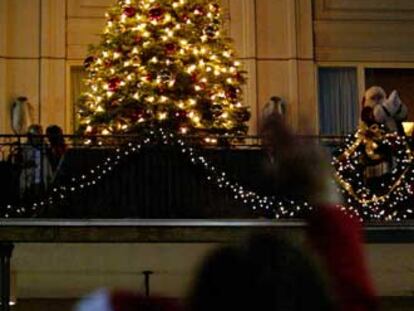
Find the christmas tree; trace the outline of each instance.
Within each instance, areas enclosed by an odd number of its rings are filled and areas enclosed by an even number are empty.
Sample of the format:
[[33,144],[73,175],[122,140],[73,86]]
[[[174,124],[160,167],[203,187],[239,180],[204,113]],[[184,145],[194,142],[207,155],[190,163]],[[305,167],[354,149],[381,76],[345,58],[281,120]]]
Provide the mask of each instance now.
[[248,108],[242,104],[242,86],[245,81],[244,73],[241,69],[241,63],[235,59],[230,40],[224,36],[221,8],[216,0],[119,0],[106,14],[107,20],[100,44],[91,48],[91,53],[84,63],[88,76],[86,80],[87,90],[81,97],[79,107],[80,133],[110,135],[111,134],[132,133],[156,127],[162,127],[181,134],[194,133],[234,134],[238,135],[247,133],[247,122],[250,116]]

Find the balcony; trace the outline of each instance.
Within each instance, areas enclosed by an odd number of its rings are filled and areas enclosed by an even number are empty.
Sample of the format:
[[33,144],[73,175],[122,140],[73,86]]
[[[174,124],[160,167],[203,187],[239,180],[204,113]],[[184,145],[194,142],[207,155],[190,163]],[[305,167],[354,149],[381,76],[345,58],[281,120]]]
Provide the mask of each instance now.
[[[24,258],[33,263],[33,268],[40,282],[37,286],[38,297],[45,297],[51,292],[58,297],[77,297],[91,290],[100,284],[99,274],[110,272],[108,252],[119,252],[117,257],[129,256],[129,248],[134,249],[138,259],[136,264],[115,261],[118,268],[108,278],[110,284],[132,285],[136,280],[129,276],[128,281],[121,271],[141,271],[154,268],[153,259],[166,250],[177,259],[185,249],[186,255],[179,267],[170,267],[168,258],[160,264],[168,273],[156,271],[152,286],[163,293],[173,297],[181,297],[185,291],[186,279],[201,258],[217,243],[227,243],[239,240],[251,233],[265,233],[271,235],[286,235],[295,240],[304,241],[307,223],[300,219],[300,213],[293,218],[275,220],[272,212],[264,207],[250,205],[235,197],[233,190],[225,182],[242,187],[246,192],[251,191],[262,197],[269,195],[268,178],[265,173],[267,156],[260,146],[260,138],[250,137],[218,140],[209,145],[200,145],[200,137],[189,137],[177,143],[159,136],[149,141],[137,136],[123,137],[94,137],[89,144],[75,136],[64,136],[68,148],[49,178],[43,174],[47,169],[34,170],[34,164],[47,165],[48,150],[45,137],[37,137],[46,142],[38,149],[40,157],[30,161],[24,160],[23,152],[30,147],[25,136],[3,136],[1,138],[2,164],[1,183],[4,195],[1,200],[0,250],[7,249],[12,243],[15,247],[13,261],[21,283],[30,284],[30,275],[25,272]],[[381,296],[407,296],[412,279],[409,275],[410,265],[394,267],[395,257],[406,258],[410,255],[414,241],[413,221],[399,223],[370,223],[365,226],[365,237],[370,267],[375,271],[374,278]],[[333,151],[343,142],[343,137],[303,137]],[[50,269],[53,273],[44,273],[44,263],[53,254],[59,254],[59,265]],[[92,273],[85,276],[72,261],[72,255],[83,262]],[[21,175],[30,180],[49,181],[34,189]],[[65,269],[74,270],[73,282],[62,277]],[[103,258],[102,269],[95,266],[91,258]],[[7,283],[8,265],[1,265],[0,269]],[[21,294],[26,297],[34,289],[29,286]],[[83,278],[82,286],[78,285],[78,278]]]
[[[268,157],[261,147],[259,137],[215,137],[203,138],[195,136],[182,138],[157,135],[147,138],[136,136],[99,136],[84,138],[73,136],[64,136],[68,148],[62,157],[56,157],[46,143],[46,137],[36,137],[36,144],[29,143],[25,136],[2,135],[0,139],[0,149],[4,158],[0,163],[2,188],[5,194],[0,200],[0,214],[5,218],[56,218],[60,219],[105,218],[169,219],[242,218],[273,217],[273,211],[265,199],[271,195],[266,168]],[[305,137],[320,143],[331,151],[342,141],[342,137]],[[253,193],[264,200],[258,200],[248,193]]]

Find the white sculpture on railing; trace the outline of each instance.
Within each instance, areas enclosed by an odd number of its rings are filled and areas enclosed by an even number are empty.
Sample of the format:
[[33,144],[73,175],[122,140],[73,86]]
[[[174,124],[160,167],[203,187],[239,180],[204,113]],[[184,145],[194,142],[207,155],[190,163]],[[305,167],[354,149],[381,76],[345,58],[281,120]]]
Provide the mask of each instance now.
[[391,132],[397,132],[401,135],[404,135],[404,131],[401,123],[407,119],[408,113],[407,107],[401,100],[397,91],[393,90],[386,101],[384,102],[383,107],[383,114],[378,117],[379,122],[384,124],[386,129]]
[[396,132],[401,135],[404,135],[402,123],[407,117],[408,114],[406,105],[401,100],[397,91],[393,90],[387,99],[386,94],[382,87],[374,86],[365,91],[362,103],[361,119],[368,128],[376,124],[377,126],[383,125],[383,129],[387,132]]
[[28,100],[27,97],[20,96],[13,102],[11,112],[11,121],[12,129],[15,134],[26,134],[30,125],[33,124],[33,107]]
[[272,96],[268,102],[265,105],[263,109],[262,116],[262,120],[266,119],[271,115],[275,113],[281,115],[283,118],[286,114],[287,108],[287,104],[285,100],[283,98],[276,96]]

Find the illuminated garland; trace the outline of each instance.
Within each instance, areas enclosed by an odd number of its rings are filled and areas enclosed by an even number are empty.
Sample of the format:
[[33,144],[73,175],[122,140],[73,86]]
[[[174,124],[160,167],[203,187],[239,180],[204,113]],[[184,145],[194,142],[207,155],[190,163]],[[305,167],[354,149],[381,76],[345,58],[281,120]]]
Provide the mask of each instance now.
[[[226,173],[218,169],[192,147],[186,145],[183,139],[179,138],[174,134],[160,129],[155,131],[151,131],[148,136],[137,143],[129,142],[125,148],[120,148],[116,149],[115,155],[106,158],[102,164],[98,165],[84,174],[77,178],[72,178],[69,184],[53,188],[51,193],[45,200],[33,203],[29,209],[33,214],[48,206],[53,206],[63,201],[69,196],[88,187],[97,185],[103,180],[104,176],[108,174],[116,168],[126,158],[141,151],[143,147],[150,144],[159,143],[170,146],[173,145],[180,147],[181,151],[193,165],[200,166],[205,170],[205,179],[220,189],[229,191],[232,195],[234,199],[240,202],[247,208],[254,210],[264,210],[272,212],[276,219],[287,217],[296,217],[303,211],[308,211],[312,209],[309,203],[286,199],[276,200],[275,196],[263,196],[246,189],[238,183],[232,181],[227,177]],[[21,216],[29,210],[25,207],[13,207],[9,204],[5,213],[1,217],[8,218],[14,213]]]
[[[375,220],[400,221],[407,218],[413,211],[409,208],[402,208],[414,194],[411,186],[414,181],[414,172],[413,167],[414,156],[404,136],[400,136],[395,133],[385,133],[379,128],[375,127],[371,128],[362,127],[354,134],[354,141],[348,136],[346,149],[337,157],[334,157],[333,164],[336,170],[335,175],[335,179],[340,186],[346,200],[346,209],[353,212],[361,218]],[[375,149],[378,148],[377,142],[394,149],[395,166],[392,170],[391,184],[385,187],[386,191],[379,195],[372,193],[372,190],[365,186],[362,179],[361,168],[363,167],[360,161],[361,157],[364,153],[370,157],[376,159]]]
[[[179,147],[181,151],[193,165],[203,168],[206,180],[224,191],[229,191],[234,199],[242,203],[242,205],[253,210],[265,210],[272,213],[276,219],[283,218],[296,217],[303,211],[308,211],[312,209],[310,203],[284,199],[277,199],[273,196],[262,196],[252,191],[246,189],[238,183],[230,180],[224,172],[218,169],[196,150],[186,144],[184,140],[172,133],[160,129],[151,132],[139,142],[130,142],[123,148],[118,148],[113,156],[107,157],[103,162],[77,178],[72,178],[69,183],[52,189],[51,193],[45,200],[34,203],[29,207],[7,205],[6,210],[0,216],[7,218],[15,215],[20,216],[25,215],[29,212],[35,214],[47,206],[56,206],[72,194],[91,186],[97,185],[124,160],[133,154],[137,154],[147,145],[159,143],[165,145],[174,145]],[[413,210],[408,208],[403,210],[397,209],[412,197],[414,193],[410,184],[414,183],[413,154],[404,137],[400,137],[394,134],[387,134],[382,143],[393,144],[399,146],[397,161],[397,165],[400,169],[398,177],[394,176],[391,185],[385,194],[378,196],[370,193],[370,189],[364,186],[361,180],[351,180],[343,174],[348,170],[360,178],[361,174],[357,171],[358,157],[362,155],[359,149],[362,145],[361,132],[357,131],[352,141],[352,136],[348,137],[346,147],[339,157],[334,157],[333,164],[336,168],[335,178],[341,189],[346,199],[346,206],[338,206],[351,216],[355,216],[361,220],[372,220],[399,221],[413,214]],[[356,185],[359,190],[354,190]]]

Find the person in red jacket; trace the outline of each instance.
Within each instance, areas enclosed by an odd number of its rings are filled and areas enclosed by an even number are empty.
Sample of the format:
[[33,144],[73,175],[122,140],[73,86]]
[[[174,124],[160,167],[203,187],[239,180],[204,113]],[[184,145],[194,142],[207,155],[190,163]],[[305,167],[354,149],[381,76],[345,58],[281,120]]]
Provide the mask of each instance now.
[[343,213],[338,206],[329,204],[325,205],[318,205],[308,219],[308,239],[311,245],[318,255],[327,273],[337,298],[339,311],[374,311],[379,309],[379,304],[377,295],[375,290],[366,264],[363,246],[362,226],[356,217],[352,217]]
[[[369,311],[378,309],[378,299],[367,268],[363,248],[362,226],[358,219],[351,214],[347,215],[341,210],[342,198],[333,183],[332,169],[327,156],[321,151],[320,147],[307,144],[295,137],[281,118],[277,114],[269,115],[263,122],[262,133],[269,155],[274,159],[275,192],[279,194],[287,193],[308,200],[314,207],[307,220],[308,224],[308,240],[318,254],[328,274],[338,299],[340,310],[355,311]],[[299,181],[291,176],[301,176]]]

